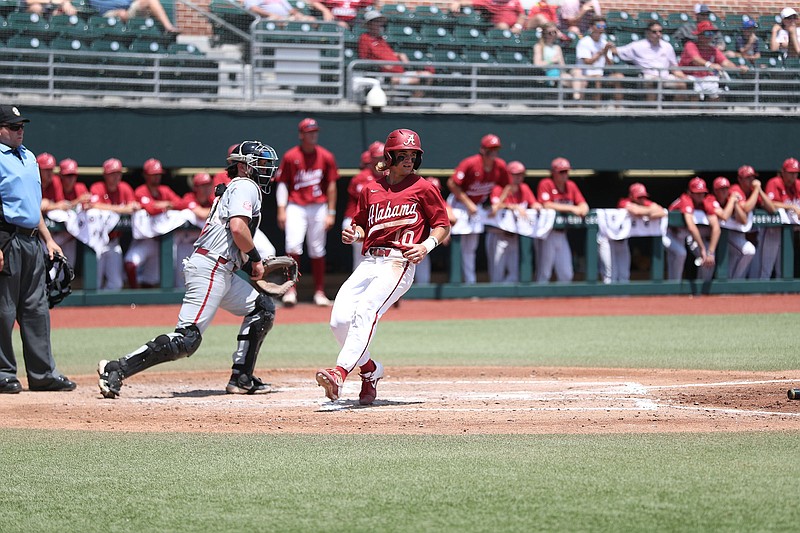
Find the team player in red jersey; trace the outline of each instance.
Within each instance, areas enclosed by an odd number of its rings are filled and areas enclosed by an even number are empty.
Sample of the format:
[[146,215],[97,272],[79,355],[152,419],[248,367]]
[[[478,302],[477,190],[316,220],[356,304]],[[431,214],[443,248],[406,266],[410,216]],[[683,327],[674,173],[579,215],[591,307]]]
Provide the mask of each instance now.
[[[212,177],[207,173],[197,173],[192,178],[191,182],[192,190],[186,193],[181,199],[182,206],[192,211],[198,220],[206,221],[215,197]],[[200,235],[200,228],[179,229],[173,231],[173,248],[175,261],[174,278],[174,287],[182,287],[186,284],[183,272],[183,260],[189,257],[194,252],[194,243]]]
[[[164,171],[161,163],[158,159],[151,158],[144,162],[143,173],[144,183],[134,190],[135,197],[145,211],[152,216],[158,215],[172,209],[179,209],[183,207],[181,199],[170,187],[160,184]],[[149,287],[156,287],[159,282],[159,242],[155,239],[139,239],[133,241],[125,256],[125,268],[130,288]]]
[[47,152],[42,152],[36,158],[40,173],[42,192],[42,211],[46,213],[52,210],[68,209],[67,205],[64,200],[63,190],[60,178],[54,174],[54,170],[56,163],[55,157]]
[[[502,145],[498,135],[488,134],[481,139],[479,153],[466,158],[459,163],[453,174],[448,180],[447,185],[452,194],[448,198],[448,203],[455,209],[465,209],[471,218],[476,215],[480,205],[488,202],[491,193],[496,184],[504,188],[510,184],[510,177],[507,170],[505,161],[497,156]],[[473,284],[477,282],[475,265],[480,233],[460,235],[462,259],[462,271],[465,284]]]
[[[132,187],[127,183],[122,181],[122,173],[123,167],[121,161],[115,158],[110,158],[103,163],[103,180],[92,184],[90,188],[90,201],[95,208],[129,215],[141,209],[141,205],[136,201]],[[109,233],[109,242],[97,255],[97,287],[101,290],[118,290],[123,288],[123,256],[120,241],[120,232],[115,230]]]
[[[384,142],[379,141],[374,141],[362,155],[362,167],[360,172],[352,178],[347,188],[348,196],[348,201],[346,206],[342,225],[343,229],[350,226],[357,209],[358,199],[363,188],[369,183],[383,176],[385,174],[377,170],[375,165],[383,159]],[[357,241],[352,244],[353,254],[353,271],[363,259],[361,243]]]
[[[336,214],[338,169],[335,158],[331,152],[318,144],[319,128],[317,121],[307,117],[298,124],[300,144],[290,149],[283,155],[275,180],[278,184],[276,192],[278,227],[285,231],[285,252],[299,262],[305,240],[311,264],[315,291],[313,298],[315,304],[321,306],[332,305],[324,293],[326,242],[326,234],[334,225]],[[297,302],[296,290],[292,287],[283,297],[284,305],[291,306]]]
[[[788,158],[783,163],[778,175],[768,180],[765,189],[766,195],[772,202],[775,208],[782,208],[788,213],[794,212],[796,216],[800,217],[800,188],[797,184],[798,172],[800,172],[800,164],[796,158]],[[779,258],[781,254],[781,227],[762,228],[759,234],[759,252],[758,271],[752,271],[758,279],[770,279],[774,270],[776,278],[782,277],[782,270]]]
[[332,310],[330,324],[334,335],[341,348],[334,368],[320,369],[316,375],[316,382],[325,389],[325,395],[332,401],[339,400],[343,383],[349,374],[359,366],[362,383],[359,399],[360,405],[369,405],[376,399],[376,384],[384,375],[383,365],[371,359],[369,348],[380,318],[410,287],[414,279],[415,266],[449,235],[450,226],[445,203],[439,191],[429,182],[415,173],[421,163],[423,151],[419,136],[413,130],[399,129],[390,133],[385,144],[384,159],[378,166],[379,171],[388,170],[388,175],[368,184],[362,191],[352,226],[342,230],[342,243],[347,244],[362,240],[366,258],[340,287]]
[[[753,211],[757,206],[771,214],[775,213],[776,209],[771,200],[763,189],[760,180],[756,179],[758,175],[751,165],[742,165],[737,172],[737,183],[732,184],[730,188],[730,194],[736,196],[743,211],[747,215]],[[760,270],[760,261],[759,256],[763,240],[762,236],[764,228],[758,228],[758,245],[757,249],[753,243],[746,239],[742,243],[741,238],[737,235],[734,240],[728,239],[729,279],[741,279],[745,277],[758,277],[756,270]],[[749,265],[749,270],[745,268]]]
[[[84,209],[91,208],[90,195],[86,185],[77,181],[78,175],[78,166],[75,160],[68,158],[63,160],[59,164],[59,171],[58,178],[60,178],[63,194],[65,209],[72,209],[79,205]],[[77,251],[77,242],[75,238],[65,231],[53,235],[54,239],[61,246],[64,256],[74,263],[76,259]]]
[[[698,268],[698,277],[703,280],[710,280],[713,276],[716,263],[715,254],[721,232],[718,217],[715,212],[719,204],[714,196],[709,193],[706,182],[698,176],[689,181],[688,192],[684,193],[669,206],[668,211],[680,211],[684,215],[685,228],[669,228],[667,234],[663,239],[664,245],[667,249],[667,279],[674,280],[681,280],[685,261],[687,254],[687,244],[694,252]],[[701,230],[694,221],[694,213],[697,209],[705,212],[709,225]]]

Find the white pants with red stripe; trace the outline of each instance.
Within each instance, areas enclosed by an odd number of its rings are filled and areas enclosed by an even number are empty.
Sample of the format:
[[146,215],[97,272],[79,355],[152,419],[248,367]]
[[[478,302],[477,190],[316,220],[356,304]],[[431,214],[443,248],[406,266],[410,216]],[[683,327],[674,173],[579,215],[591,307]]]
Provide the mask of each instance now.
[[350,371],[364,364],[370,359],[369,346],[374,336],[378,322],[385,312],[411,287],[414,277],[415,265],[404,259],[399,251],[394,251],[387,257],[374,257],[368,254],[338,291],[332,310],[330,324],[333,334],[341,347],[336,364]]

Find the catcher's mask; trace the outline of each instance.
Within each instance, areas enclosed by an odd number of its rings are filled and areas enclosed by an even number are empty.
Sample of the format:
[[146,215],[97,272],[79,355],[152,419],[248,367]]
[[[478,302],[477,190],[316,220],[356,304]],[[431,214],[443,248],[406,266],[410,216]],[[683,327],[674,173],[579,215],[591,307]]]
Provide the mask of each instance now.
[[56,252],[51,260],[46,253],[46,272],[47,278],[46,285],[48,296],[49,309],[51,309],[72,293],[71,282],[75,277],[73,268],[64,256]]
[[227,159],[229,164],[228,171],[230,177],[236,177],[236,164],[243,163],[248,166],[247,176],[258,184],[263,193],[268,194],[271,192],[271,181],[277,169],[279,157],[272,147],[259,141],[244,141],[234,147]]

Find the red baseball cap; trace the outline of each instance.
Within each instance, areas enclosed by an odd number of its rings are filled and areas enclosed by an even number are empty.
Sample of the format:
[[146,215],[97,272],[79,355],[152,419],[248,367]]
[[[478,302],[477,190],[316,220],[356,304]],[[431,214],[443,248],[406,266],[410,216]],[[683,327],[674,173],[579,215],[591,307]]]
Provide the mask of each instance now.
[[507,169],[508,173],[516,175],[519,174],[524,174],[526,171],[524,164],[519,161],[513,161],[507,164]]
[[379,141],[375,141],[369,146],[368,151],[371,158],[378,159],[382,159],[384,155],[385,144]]
[[62,160],[59,164],[59,173],[61,176],[70,175],[78,175],[78,165],[76,161],[70,158]]
[[43,152],[36,157],[36,160],[40,169],[49,170],[54,169],[56,162],[54,156],[46,152]]
[[790,158],[785,160],[782,166],[782,169],[787,172],[800,172],[800,164],[796,158]]
[[644,184],[636,182],[630,185],[629,190],[629,197],[635,199],[645,197],[649,197],[649,195]]
[[154,158],[152,158],[145,161],[143,170],[145,174],[152,175],[157,175],[164,174],[163,168],[161,162]]
[[726,178],[721,176],[716,178],[715,178],[713,182],[713,187],[715,190],[723,188],[728,188],[731,186],[730,181]]
[[228,148],[227,154],[229,157],[234,150],[234,149],[239,146],[239,143],[235,143]]
[[714,24],[709,21],[702,21],[697,24],[697,28],[693,33],[695,35],[699,35],[706,31],[718,31],[718,28]]
[[744,166],[739,167],[737,174],[739,178],[745,178],[759,176],[752,166],[746,165],[742,165]]
[[571,170],[571,166],[569,161],[565,158],[561,157],[558,157],[551,162],[551,170],[556,171]]
[[360,164],[361,168],[366,168],[364,167],[368,166],[372,159],[372,158],[368,149],[361,153],[360,160]]
[[483,136],[480,144],[482,148],[488,149],[497,148],[501,148],[501,142],[498,136],[493,134],[488,134]]
[[441,183],[439,179],[435,177],[426,177],[425,179],[435,187],[438,189],[441,189]]
[[198,186],[212,183],[212,177],[207,173],[198,173],[193,176],[192,183],[193,186]]
[[111,158],[106,160],[103,164],[103,174],[109,174],[122,171],[122,164],[120,160],[115,158]]
[[302,133],[317,131],[320,129],[318,124],[316,120],[311,118],[305,118],[299,123],[298,128],[299,132]]
[[689,191],[693,193],[708,193],[707,183],[703,179],[696,177],[689,181]]

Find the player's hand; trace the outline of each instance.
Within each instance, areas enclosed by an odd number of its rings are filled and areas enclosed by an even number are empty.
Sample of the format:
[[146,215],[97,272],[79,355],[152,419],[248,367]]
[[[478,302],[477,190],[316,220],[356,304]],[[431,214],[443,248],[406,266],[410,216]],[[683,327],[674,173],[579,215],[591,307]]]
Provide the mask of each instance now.
[[251,271],[250,278],[253,280],[259,280],[263,278],[264,274],[264,267],[263,263],[259,260],[260,261],[251,261]]
[[715,264],[715,256],[712,254],[705,254],[704,252],[703,261],[703,266],[709,267],[713,267]]
[[755,189],[760,189],[761,187],[761,181],[757,179],[754,179],[752,182],[752,188]]
[[335,215],[326,215],[325,224],[325,230],[326,232],[330,230],[334,225],[335,221]]
[[0,270],[3,270],[4,268],[4,255],[1,249],[0,252]]
[[351,224],[353,225],[343,228],[342,233],[341,239],[344,244],[352,244],[356,242],[360,232],[356,232],[356,224]]
[[406,245],[401,243],[398,241],[392,241],[392,245],[402,251],[404,258],[408,259],[411,263],[417,264],[421,262],[427,254],[426,248],[421,244]]
[[60,246],[51,238],[50,240],[46,241],[46,246],[49,258],[52,260],[55,252],[56,253],[63,255],[63,252]]
[[285,230],[287,217],[286,216],[286,212],[285,208],[283,209],[278,209],[278,211],[276,217],[277,224],[280,230]]

